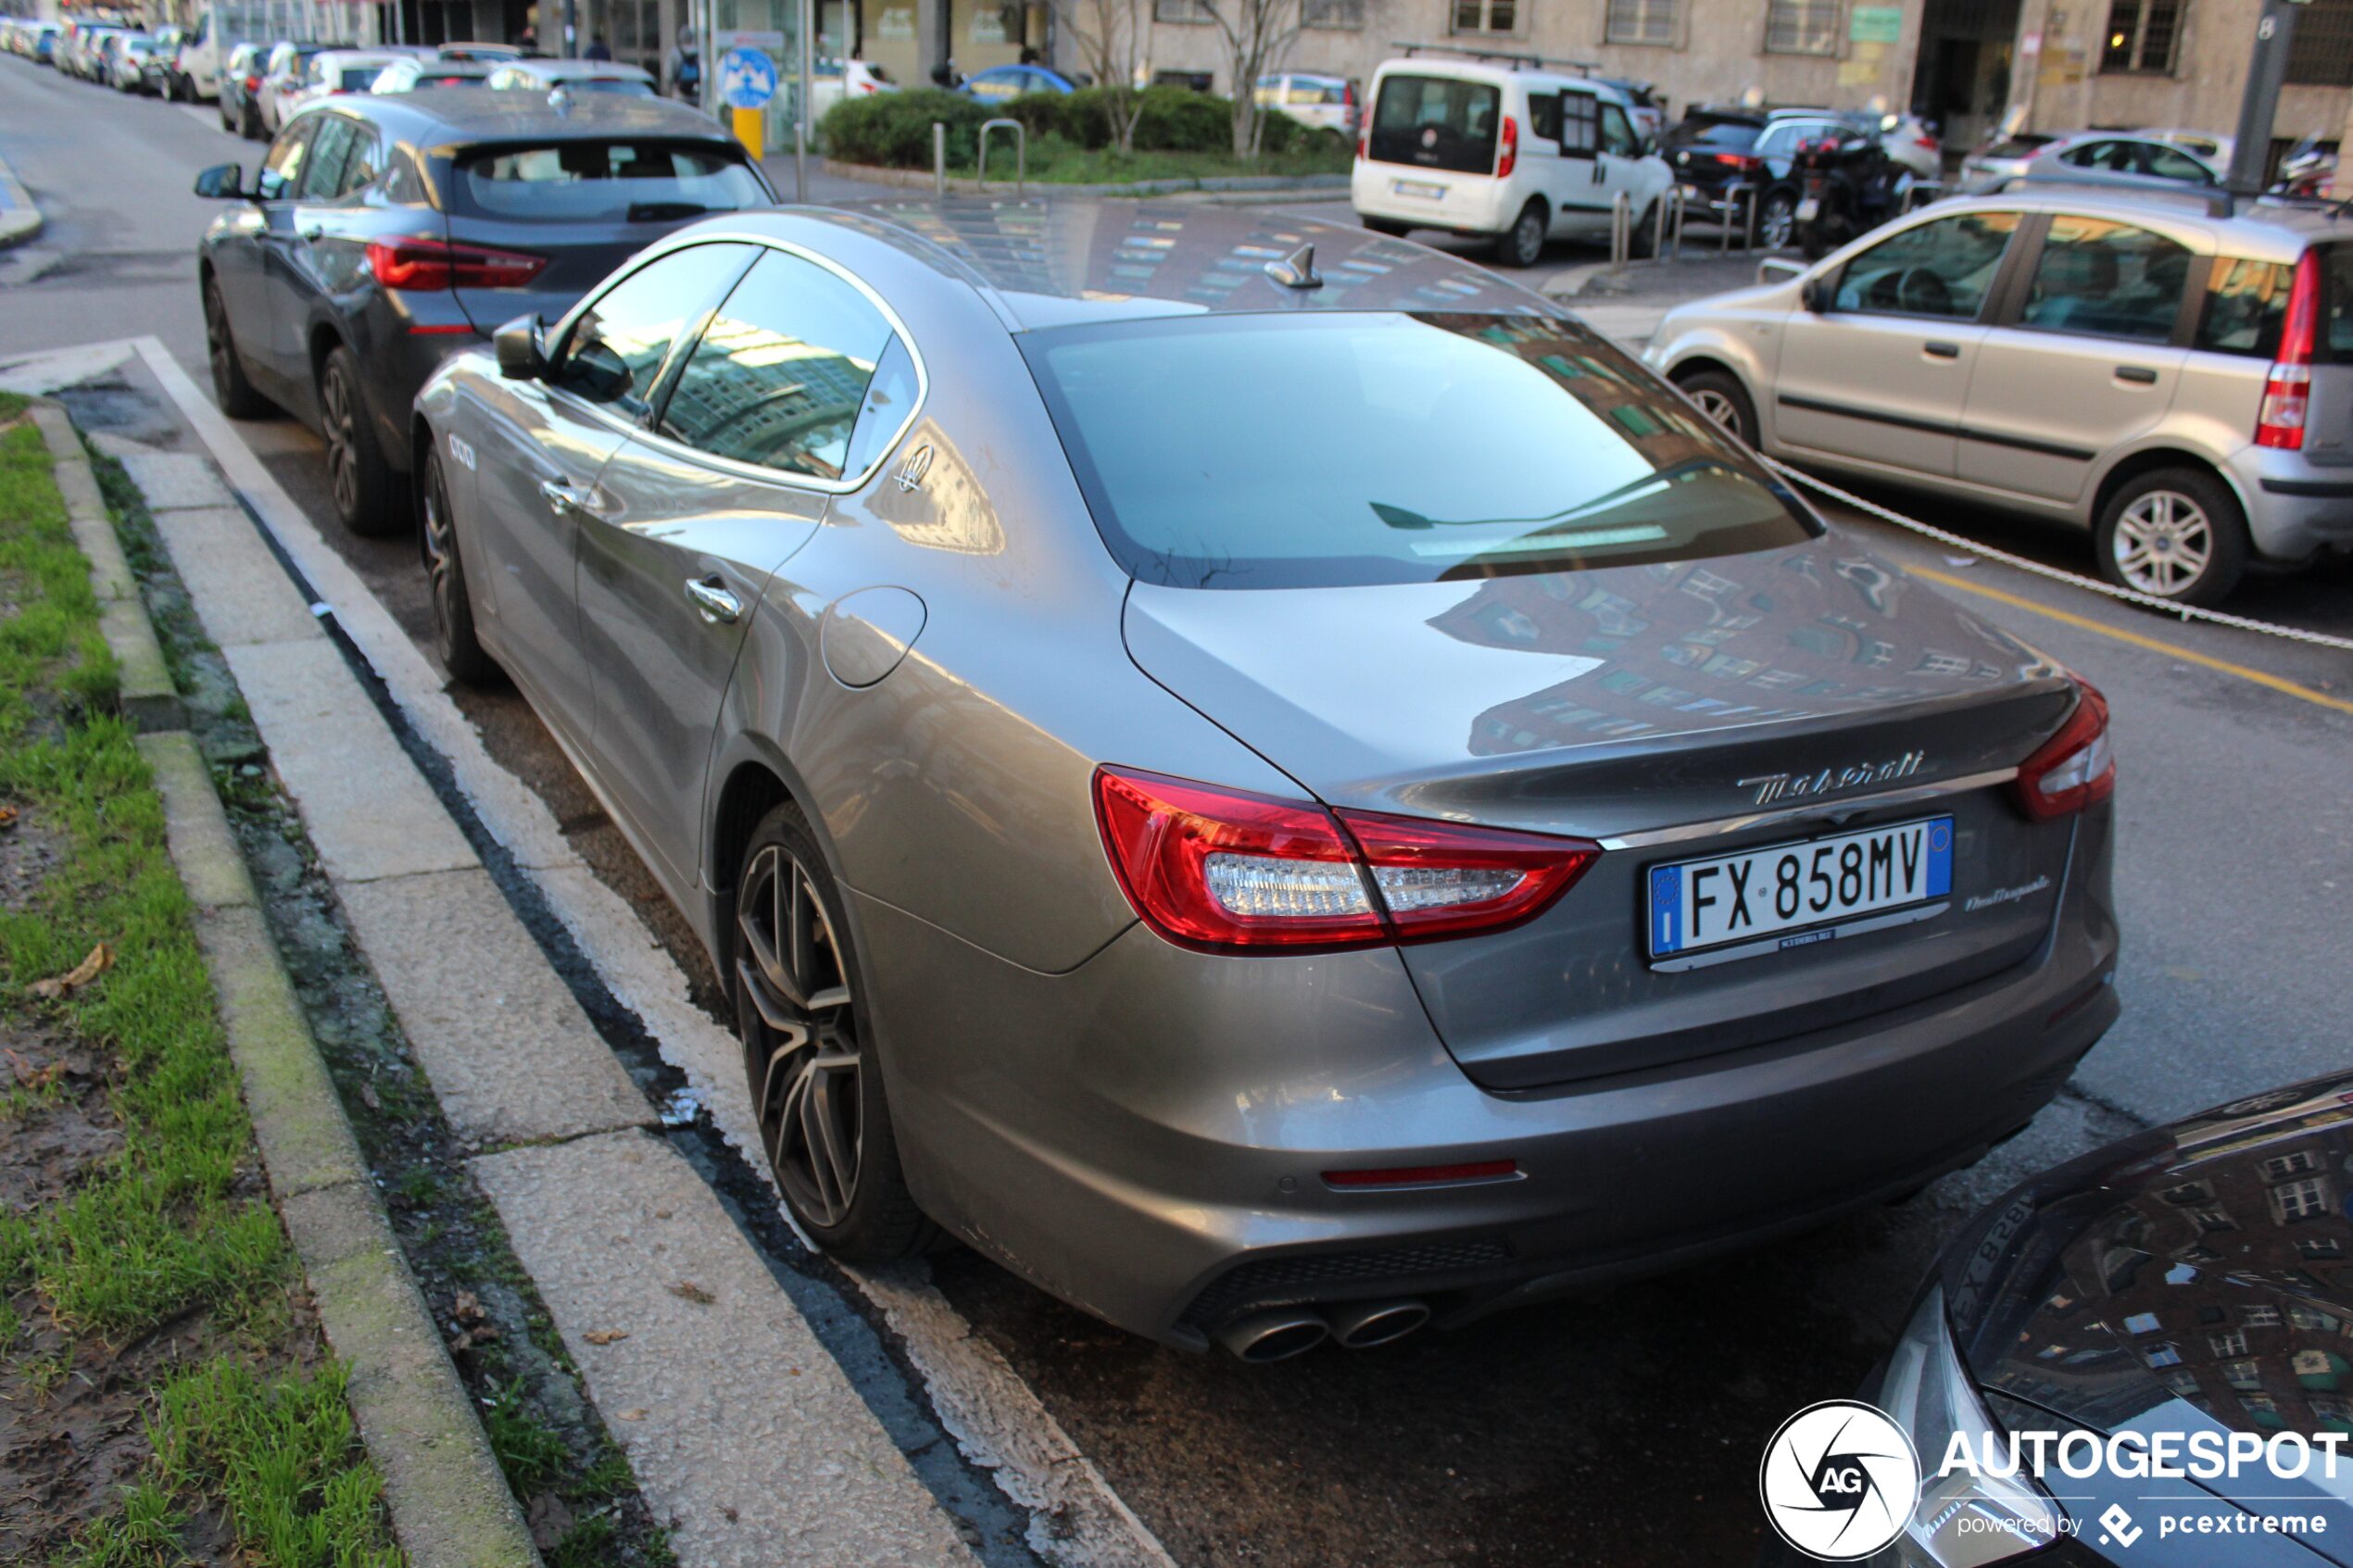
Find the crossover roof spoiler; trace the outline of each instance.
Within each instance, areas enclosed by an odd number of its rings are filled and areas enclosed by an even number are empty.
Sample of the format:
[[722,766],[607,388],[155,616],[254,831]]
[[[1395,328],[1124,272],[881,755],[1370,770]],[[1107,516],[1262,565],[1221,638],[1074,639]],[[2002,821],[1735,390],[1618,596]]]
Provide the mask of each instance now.
[[1478,49],[1450,43],[1392,41],[1390,47],[1408,59],[1423,54],[1447,55],[1485,62],[1503,62],[1516,69],[1551,68],[1573,70],[1589,77],[1602,69],[1601,62],[1548,57],[1529,54]]

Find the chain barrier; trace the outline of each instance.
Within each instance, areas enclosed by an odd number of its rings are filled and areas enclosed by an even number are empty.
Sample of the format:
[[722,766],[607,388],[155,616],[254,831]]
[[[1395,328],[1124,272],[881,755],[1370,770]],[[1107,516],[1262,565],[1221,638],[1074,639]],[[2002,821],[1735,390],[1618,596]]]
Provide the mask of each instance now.
[[1979,558],[1993,560],[2037,577],[2057,582],[2185,621],[2196,621],[2353,653],[2353,639],[2176,603],[2021,558],[1908,517],[1775,459],[1765,457],[1762,460],[1775,472],[1837,501],[1901,528]]

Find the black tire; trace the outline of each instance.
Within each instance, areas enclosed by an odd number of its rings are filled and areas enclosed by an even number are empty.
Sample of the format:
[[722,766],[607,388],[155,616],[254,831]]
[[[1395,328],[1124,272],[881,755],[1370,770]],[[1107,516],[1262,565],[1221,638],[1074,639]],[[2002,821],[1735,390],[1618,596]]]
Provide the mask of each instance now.
[[218,280],[208,277],[203,282],[202,306],[207,327],[208,355],[216,402],[223,413],[233,419],[250,420],[265,417],[272,411],[272,405],[247,381]]
[[240,106],[240,134],[246,139],[258,141],[265,139],[264,131],[259,119],[258,110],[248,102]]
[[365,537],[398,533],[409,522],[399,479],[386,463],[370,415],[356,358],[345,345],[337,345],[326,355],[319,371],[318,395],[321,433],[326,444],[333,498],[338,517],[347,529]]
[[1676,377],[1676,383],[1711,420],[1754,450],[1757,447],[1760,434],[1753,400],[1736,377],[1723,370],[1705,370]]
[[1654,258],[1656,254],[1656,227],[1659,212],[1658,203],[1654,199],[1633,221],[1629,239],[1629,251],[1630,258],[1645,260]]
[[1797,197],[1788,189],[1767,191],[1753,209],[1749,239],[1750,248],[1782,249],[1795,237],[1795,215]]
[[2120,486],[2101,508],[2094,530],[2096,567],[2105,581],[2176,604],[2210,608],[2230,596],[2244,574],[2251,551],[2243,508],[2227,485],[2210,470],[2185,466],[2151,470]]
[[496,683],[500,670],[480,645],[445,476],[437,447],[428,447],[418,478],[420,541],[434,612],[437,654],[451,678],[461,684],[479,687]]
[[1366,217],[1361,219],[1362,226],[1368,232],[1387,237],[1403,238],[1410,232],[1411,225],[1388,220]]
[[824,1251],[855,1261],[879,1264],[911,1256],[927,1247],[937,1234],[909,1192],[900,1162],[879,1061],[872,1047],[862,987],[836,885],[799,810],[788,802],[773,809],[754,829],[736,875],[728,977],[764,1150],[795,1220]]
[[1494,257],[1502,266],[1521,269],[1535,266],[1541,257],[1548,225],[1547,208],[1541,198],[1532,196],[1520,211],[1510,228],[1495,238]]

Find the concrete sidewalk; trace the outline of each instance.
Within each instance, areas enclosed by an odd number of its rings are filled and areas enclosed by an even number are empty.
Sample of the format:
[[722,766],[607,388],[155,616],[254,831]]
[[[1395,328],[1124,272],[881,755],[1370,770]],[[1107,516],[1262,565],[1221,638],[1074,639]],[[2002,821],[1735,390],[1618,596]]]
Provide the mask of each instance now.
[[44,220],[42,211],[5,160],[0,160],[0,251],[31,241],[42,232]]

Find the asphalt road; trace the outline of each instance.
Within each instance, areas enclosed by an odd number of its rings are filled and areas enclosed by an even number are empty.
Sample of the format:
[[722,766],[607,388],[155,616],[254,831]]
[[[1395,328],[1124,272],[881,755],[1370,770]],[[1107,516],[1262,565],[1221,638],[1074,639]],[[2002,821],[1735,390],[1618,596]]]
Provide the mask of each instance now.
[[[2119,757],[2124,1017],[2056,1104],[2021,1138],[1903,1206],[1865,1215],[1765,1253],[1621,1289],[1604,1300],[1521,1311],[1453,1336],[1421,1335],[1377,1354],[1328,1351],[1266,1369],[1172,1352],[1131,1339],[1030,1289],[967,1253],[934,1260],[937,1281],[1184,1564],[1730,1563],[1750,1558],[1761,1528],[1754,1481],[1764,1437],[1797,1407],[1847,1392],[1881,1350],[1938,1239],[2013,1178],[2135,1125],[2348,1063],[2345,916],[2353,875],[2353,655],[2147,615],[1833,512],[1878,549],[1952,580],[1948,590],[2102,684],[2113,704]],[[0,150],[51,215],[51,228],[31,257],[0,257],[0,356],[151,332],[204,381],[192,247],[209,213],[187,185],[201,166],[259,154],[185,108],[132,100],[0,57]],[[529,711],[512,696],[466,698],[492,754],[547,797],[585,856],[698,973],[682,928]],[[2353,571],[2341,567],[2252,583],[2232,608],[2313,629],[2353,633]],[[346,554],[394,615],[422,642],[429,616],[411,545],[344,539]],[[335,536],[314,439],[286,420],[241,427],[286,488]],[[1931,521],[2073,571],[2084,563],[2080,537],[1947,506],[1906,503]],[[134,428],[154,412],[99,397],[83,413]],[[2262,684],[2263,675],[2296,684],[2323,701]]]

